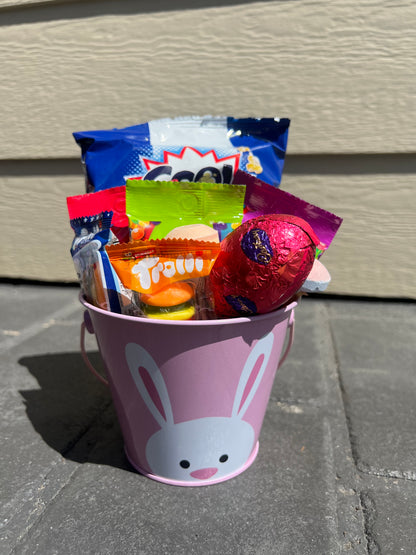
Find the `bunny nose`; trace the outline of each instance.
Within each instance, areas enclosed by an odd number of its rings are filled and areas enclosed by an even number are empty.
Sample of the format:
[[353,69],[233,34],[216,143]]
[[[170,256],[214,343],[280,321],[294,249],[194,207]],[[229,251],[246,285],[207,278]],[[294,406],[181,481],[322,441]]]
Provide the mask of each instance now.
[[214,467],[212,468],[205,468],[193,471],[189,474],[194,478],[199,479],[208,479],[214,475],[217,471],[218,469]]

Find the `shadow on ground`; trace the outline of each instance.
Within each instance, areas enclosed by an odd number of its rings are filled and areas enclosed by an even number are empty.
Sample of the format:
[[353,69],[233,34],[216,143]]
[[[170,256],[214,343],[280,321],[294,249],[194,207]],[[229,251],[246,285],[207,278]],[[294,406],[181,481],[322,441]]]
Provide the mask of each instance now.
[[[85,462],[108,465],[131,471],[133,470],[124,454],[123,441],[115,412],[113,406],[109,389],[89,373],[80,354],[76,353],[54,353],[20,358],[19,364],[27,368],[39,383],[39,389],[25,390],[20,391],[25,403],[27,415],[34,428],[48,445],[66,458],[81,463]],[[103,370],[102,362],[98,352],[89,353],[90,362],[99,370]]]

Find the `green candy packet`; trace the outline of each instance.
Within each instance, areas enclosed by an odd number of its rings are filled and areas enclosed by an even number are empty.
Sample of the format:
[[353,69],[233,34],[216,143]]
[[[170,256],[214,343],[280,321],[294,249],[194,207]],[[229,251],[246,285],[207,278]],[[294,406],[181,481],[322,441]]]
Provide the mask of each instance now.
[[244,212],[245,185],[239,185],[218,183],[156,181],[128,179],[126,183],[126,211],[130,224],[130,229],[135,231],[131,238],[142,239],[162,239],[173,229],[180,226],[200,223],[211,226],[218,231],[221,240],[236,227],[241,223]]

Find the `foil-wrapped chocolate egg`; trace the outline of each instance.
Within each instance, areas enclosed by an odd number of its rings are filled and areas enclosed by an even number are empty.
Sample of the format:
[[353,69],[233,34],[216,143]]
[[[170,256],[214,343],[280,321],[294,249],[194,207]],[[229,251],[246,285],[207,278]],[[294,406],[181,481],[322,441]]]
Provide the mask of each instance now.
[[252,219],[242,224],[227,236],[221,243],[221,250],[210,273],[210,283],[214,300],[215,311],[218,316],[252,315],[270,312],[287,302],[301,287],[311,270],[315,257],[315,253],[319,240],[309,224],[301,218],[290,215],[273,214]]

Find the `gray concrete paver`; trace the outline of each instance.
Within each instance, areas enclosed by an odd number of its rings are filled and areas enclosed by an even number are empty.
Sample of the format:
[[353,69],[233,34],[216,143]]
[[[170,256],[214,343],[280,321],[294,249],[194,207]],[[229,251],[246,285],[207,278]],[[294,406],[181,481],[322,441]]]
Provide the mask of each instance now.
[[6,338],[18,336],[20,331],[32,324],[38,322],[57,310],[75,298],[77,294],[75,287],[47,287],[40,285],[24,285],[0,284],[1,325],[0,338],[0,342]]
[[365,527],[369,545],[369,554],[415,555],[416,551],[416,534],[415,530],[416,516],[416,491],[415,482],[411,480],[384,478],[371,478],[366,476],[362,483],[361,502],[365,512]]
[[[2,314],[2,328],[20,333],[3,335],[0,402],[4,410],[0,428],[6,463],[1,466],[0,475],[3,504],[0,521],[1,552],[17,554],[138,553],[197,553],[273,553],[311,555],[343,553],[416,553],[416,537],[414,524],[416,495],[413,419],[415,375],[412,336],[416,322],[415,303],[371,302],[319,298],[303,299],[296,311],[295,344],[285,364],[277,374],[260,439],[260,453],[251,468],[229,482],[202,488],[177,488],[152,481],[134,472],[124,456],[122,437],[108,391],[87,372],[79,352],[79,329],[83,308],[75,307],[77,291],[62,287],[28,287],[31,315],[24,321],[22,309],[16,316],[8,299],[11,286],[0,285],[0,300],[7,308]],[[14,292],[15,298],[24,298],[26,286]],[[89,349],[96,349],[93,338],[88,338]],[[91,353],[95,365],[99,365],[99,355]]]
[[[134,473],[110,466],[85,464],[65,489],[65,493],[44,514],[41,521],[28,535],[25,542],[19,546],[18,553],[168,553],[177,554],[200,553],[299,553],[308,554],[337,552],[338,540],[335,491],[329,484],[334,483],[334,471],[331,465],[330,448],[327,443],[327,431],[318,414],[312,412],[294,415],[283,412],[273,404],[268,412],[262,435],[259,455],[252,467],[238,477],[222,484],[200,488],[178,488],[153,482]],[[121,444],[115,439],[115,445],[118,450]]]
[[[52,303],[48,305],[49,311],[43,306],[47,297],[43,292],[36,297],[39,310],[33,307],[39,318],[37,322],[29,318],[26,327],[21,327],[21,334],[14,336],[13,343],[1,356],[0,377],[1,381],[0,398],[1,415],[0,432],[2,449],[0,477],[1,487],[0,532],[1,552],[8,553],[36,522],[54,497],[59,494],[77,468],[76,459],[65,458],[64,454],[89,428],[94,420],[111,401],[108,390],[87,372],[78,350],[79,318],[81,311],[76,311],[76,320],[50,321],[50,315],[63,308],[62,314],[66,314],[65,306],[69,307],[68,315],[73,311],[72,304],[77,295],[74,289],[66,296],[68,289],[61,287],[63,296],[58,295],[53,287],[51,298],[61,298],[61,306]],[[4,322],[8,323],[6,310]],[[67,304],[62,304],[64,297]]]
[[[360,320],[354,318],[333,318],[331,322],[333,328],[339,359],[340,373],[354,454],[359,469],[369,473],[390,476],[416,478],[416,436],[415,431],[416,415],[416,313],[409,312],[394,322],[388,318],[370,317]],[[391,309],[391,305],[386,306],[387,317]],[[371,303],[367,303],[368,310],[371,314]]]

